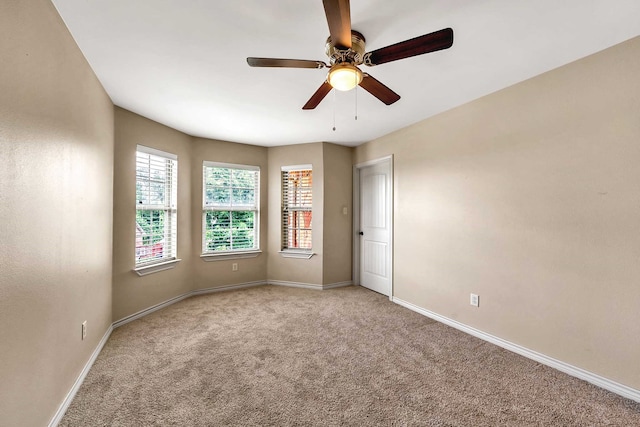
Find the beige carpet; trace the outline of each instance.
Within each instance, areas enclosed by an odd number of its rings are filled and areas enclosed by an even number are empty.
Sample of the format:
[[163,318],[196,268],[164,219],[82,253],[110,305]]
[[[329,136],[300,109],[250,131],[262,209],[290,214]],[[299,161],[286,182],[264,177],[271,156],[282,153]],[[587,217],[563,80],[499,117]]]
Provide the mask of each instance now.
[[322,291],[266,286],[257,288],[193,297],[116,329],[97,360],[62,421],[60,426],[294,426],[375,426],[575,426],[640,426],[640,405],[458,331],[391,303],[387,298],[359,287]]

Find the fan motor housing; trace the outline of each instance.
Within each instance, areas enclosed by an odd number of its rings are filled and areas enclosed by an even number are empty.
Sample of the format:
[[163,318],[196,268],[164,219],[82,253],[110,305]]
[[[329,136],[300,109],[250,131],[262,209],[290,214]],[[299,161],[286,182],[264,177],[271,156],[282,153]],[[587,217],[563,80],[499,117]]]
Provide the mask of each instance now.
[[364,60],[365,48],[365,39],[363,35],[357,31],[351,29],[351,36],[352,46],[348,49],[342,49],[335,47],[330,37],[327,38],[325,51],[330,60],[331,64],[341,63],[346,62],[357,65],[362,64]]

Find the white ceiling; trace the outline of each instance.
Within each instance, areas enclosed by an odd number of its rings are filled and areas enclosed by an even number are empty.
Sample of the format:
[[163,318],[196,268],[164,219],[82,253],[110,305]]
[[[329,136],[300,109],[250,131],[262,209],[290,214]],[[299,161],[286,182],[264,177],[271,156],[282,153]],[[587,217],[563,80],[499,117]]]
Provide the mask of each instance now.
[[[267,146],[324,141],[354,146],[398,129],[639,35],[640,31],[640,0],[351,0],[352,28],[365,35],[368,51],[451,26],[454,31],[454,45],[450,49],[372,67],[361,67],[402,96],[401,100],[388,107],[363,90],[330,93],[314,111],[300,109],[325,79],[326,69],[251,68],[246,63],[247,56],[319,60],[329,62],[323,51],[328,32],[322,0],[52,0],[114,104],[194,136]],[[336,130],[332,130],[335,116]]]

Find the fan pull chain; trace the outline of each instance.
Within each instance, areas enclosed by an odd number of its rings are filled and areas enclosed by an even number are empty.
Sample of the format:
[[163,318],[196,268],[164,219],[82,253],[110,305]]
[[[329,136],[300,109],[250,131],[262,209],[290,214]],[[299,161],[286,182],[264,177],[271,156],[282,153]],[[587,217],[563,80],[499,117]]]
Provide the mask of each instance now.
[[358,108],[357,110],[358,102],[358,95],[357,97],[358,91],[358,76],[355,70],[354,71],[354,76],[355,88],[354,86],[355,94],[355,121],[359,120],[358,119]]
[[333,89],[333,131],[336,131],[336,91],[337,90]]

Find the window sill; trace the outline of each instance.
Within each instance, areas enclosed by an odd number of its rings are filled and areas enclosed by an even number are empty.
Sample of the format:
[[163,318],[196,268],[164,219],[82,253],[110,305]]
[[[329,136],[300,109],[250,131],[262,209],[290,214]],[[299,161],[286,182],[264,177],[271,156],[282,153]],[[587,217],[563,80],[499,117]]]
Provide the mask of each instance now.
[[283,251],[279,251],[280,255],[284,258],[288,258],[309,259],[316,254],[315,253],[307,251],[299,251],[285,250]]
[[134,272],[140,276],[144,276],[150,274],[174,268],[181,259],[173,259],[171,260],[165,261],[148,265],[144,265],[134,268]]
[[254,250],[250,251],[227,252],[219,253],[205,253],[200,256],[203,260],[207,262],[227,260],[231,259],[235,259],[254,258],[260,255],[263,252],[260,250]]

